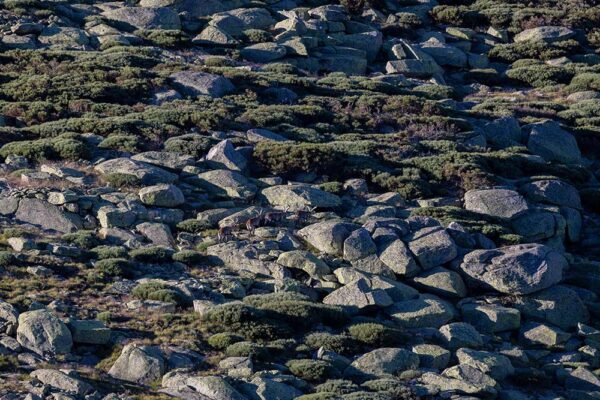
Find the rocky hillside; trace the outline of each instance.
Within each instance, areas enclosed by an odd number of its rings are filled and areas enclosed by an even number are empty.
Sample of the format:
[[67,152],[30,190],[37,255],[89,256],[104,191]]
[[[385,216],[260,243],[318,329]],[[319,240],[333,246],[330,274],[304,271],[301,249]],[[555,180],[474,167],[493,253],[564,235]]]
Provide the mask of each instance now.
[[0,0],[0,400],[431,400],[435,399],[580,400],[600,399],[600,16],[595,0],[147,0],[112,2],[95,0]]

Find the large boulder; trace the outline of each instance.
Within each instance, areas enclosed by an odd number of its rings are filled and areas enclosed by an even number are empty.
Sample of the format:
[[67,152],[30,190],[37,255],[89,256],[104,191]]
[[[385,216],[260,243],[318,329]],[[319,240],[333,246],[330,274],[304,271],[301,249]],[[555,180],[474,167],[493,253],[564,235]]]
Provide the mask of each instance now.
[[514,300],[513,306],[529,319],[550,323],[566,330],[574,328],[580,323],[587,323],[590,317],[589,313],[584,303],[576,291],[566,286],[558,285],[529,295],[516,297]]
[[542,180],[538,180],[522,186],[521,190],[530,201],[546,203],[578,209],[582,207],[579,193],[577,189],[571,185],[563,181],[555,179],[546,179]]
[[319,208],[329,208],[341,205],[341,199],[336,195],[308,185],[277,185],[262,190],[262,194],[272,206],[286,207],[290,210],[299,210],[316,207]]
[[114,174],[130,175],[138,179],[143,185],[152,185],[160,183],[172,183],[176,181],[178,176],[154,165],[148,164],[128,158],[117,158],[105,161],[95,166],[95,169],[103,175]]
[[266,63],[274,61],[281,58],[285,57],[287,53],[286,47],[282,45],[270,42],[264,43],[259,43],[248,46],[244,48],[240,51],[241,56],[245,59],[253,62],[262,63]]
[[352,364],[344,371],[344,375],[352,377],[357,375],[378,376],[395,375],[406,370],[415,369],[419,366],[419,356],[408,350],[399,348],[378,348],[361,356],[352,362]]
[[248,199],[254,197],[257,191],[257,187],[252,183],[243,175],[236,171],[224,170],[213,170],[199,174],[194,178],[190,180],[211,194],[218,196],[225,196],[237,199]]
[[183,94],[187,96],[194,97],[205,95],[212,97],[221,97],[235,90],[235,87],[230,80],[222,76],[203,72],[186,71],[182,71],[170,75],[173,86]]
[[136,383],[141,384],[146,384],[157,380],[161,378],[165,371],[165,363],[163,354],[160,348],[153,346],[142,346],[134,344],[129,344],[124,347],[120,355],[107,373],[114,378]]
[[245,157],[236,150],[230,140],[223,140],[211,148],[206,156],[206,160],[209,166],[216,168],[220,168],[243,172],[247,165],[247,161]]
[[335,220],[329,220],[331,221],[318,222],[308,226],[298,231],[298,236],[307,242],[321,252],[333,255],[342,255],[344,242],[350,235],[352,231],[359,227],[355,225]]
[[407,238],[408,242],[408,247],[415,256],[418,262],[422,268],[427,269],[439,266],[454,259],[457,255],[457,248],[455,242],[442,226],[436,226],[434,227],[427,227],[420,229],[412,234]]
[[410,277],[415,275],[421,270],[415,261],[407,246],[400,239],[397,239],[386,242],[380,246],[378,251],[380,260],[396,274],[398,275]]
[[361,278],[338,289],[329,294],[323,299],[323,303],[328,304],[351,307],[358,309],[381,307],[387,307],[393,303],[392,298],[382,289],[376,287],[379,285],[374,285],[370,279],[365,278]]
[[561,281],[564,272],[568,266],[567,261],[563,255],[547,246],[539,244],[524,244],[511,246],[490,250],[476,250],[467,254],[459,268],[469,279],[468,281],[475,285],[490,289],[494,289],[502,293],[511,294],[529,294],[545,289]]
[[562,129],[558,123],[554,121],[547,121],[533,124],[526,127],[530,131],[527,143],[527,147],[532,153],[540,156],[547,161],[568,164],[576,164],[581,162],[581,153],[576,140],[574,136],[568,132]]
[[277,260],[277,263],[286,267],[302,270],[312,277],[321,277],[330,273],[330,269],[328,265],[309,251],[297,250],[285,252],[280,254]]
[[433,327],[438,328],[447,323],[455,317],[456,311],[450,303],[443,301],[432,296],[422,296],[416,299],[402,301],[395,303],[385,311],[401,326],[405,328],[418,328]]
[[20,345],[40,355],[49,355],[66,354],[70,353],[73,342],[71,333],[68,328],[56,315],[45,309],[37,310],[21,313],[18,320],[17,339]]
[[146,30],[158,29],[171,30],[177,30],[181,29],[181,22],[177,13],[170,8],[164,7],[149,8],[137,7],[123,7],[105,11],[101,14],[108,20],[130,27]]
[[181,171],[184,167],[195,164],[194,156],[178,154],[174,152],[160,151],[148,151],[133,155],[130,159],[137,161],[143,162],[147,164],[151,164],[168,170]]
[[17,326],[19,314],[18,313],[14,306],[7,302],[0,300],[0,334],[15,335]]
[[63,392],[77,396],[81,396],[82,397],[94,391],[94,388],[89,384],[81,380],[68,375],[66,373],[53,369],[39,369],[32,372],[31,376],[46,385]]
[[524,212],[529,208],[525,199],[516,191],[508,189],[483,189],[481,190],[470,190],[466,192],[464,196],[465,208],[468,210],[496,217],[507,218],[512,218],[519,215]]
[[18,221],[28,223],[42,228],[47,230],[51,230],[63,233],[67,233],[75,231],[83,227],[81,219],[77,214],[65,211],[43,200],[34,198],[24,198],[19,201],[18,209],[15,214],[15,219]]
[[534,42],[542,41],[548,43],[565,40],[574,36],[575,32],[567,27],[557,26],[541,26],[533,28],[527,29],[515,35],[514,40],[515,42],[536,41]]
[[434,59],[438,65],[444,65],[463,68],[467,65],[467,54],[457,47],[445,44],[434,38],[432,38],[421,44],[420,49],[434,58]]
[[502,380],[514,373],[514,368],[509,358],[503,355],[486,351],[480,351],[467,348],[457,349],[456,356],[461,364],[466,364],[476,368],[482,372],[489,375],[496,380]]
[[146,205],[162,207],[177,207],[185,202],[184,196],[180,189],[176,186],[168,184],[160,184],[158,185],[150,186],[142,188],[138,193],[141,201]]

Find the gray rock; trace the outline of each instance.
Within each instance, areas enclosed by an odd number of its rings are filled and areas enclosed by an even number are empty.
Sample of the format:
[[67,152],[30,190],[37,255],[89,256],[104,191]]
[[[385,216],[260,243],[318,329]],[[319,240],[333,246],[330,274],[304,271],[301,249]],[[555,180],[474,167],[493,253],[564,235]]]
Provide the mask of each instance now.
[[577,142],[573,135],[561,128],[559,124],[553,121],[545,121],[547,122],[536,123],[526,127],[530,132],[527,144],[528,149],[534,154],[538,155],[551,162],[558,162],[568,164],[576,164],[581,162],[581,153],[578,147]]
[[149,30],[154,29],[177,30],[181,29],[181,22],[177,13],[171,9],[166,7],[149,8],[137,7],[123,7],[105,11],[101,14],[108,20],[124,24],[139,29]]
[[256,395],[262,400],[278,399],[283,400],[292,400],[302,396],[302,392],[291,385],[272,379],[268,379],[260,377],[256,377],[250,382],[254,385],[256,385]]
[[492,143],[501,148],[511,147],[520,144],[523,138],[522,132],[518,120],[513,117],[503,117],[487,123],[481,128],[488,142]]
[[527,29],[515,35],[514,40],[515,42],[536,41],[542,41],[547,43],[551,43],[568,39],[574,36],[575,32],[568,28],[560,26],[539,26],[531,29]]
[[467,303],[461,307],[461,311],[464,321],[469,323],[475,327],[478,331],[485,333],[493,333],[514,330],[520,328],[520,313],[517,309],[500,306],[499,305],[477,304]]
[[217,376],[199,376],[195,377],[190,377],[185,381],[186,385],[192,388],[198,393],[212,400],[247,400],[245,397],[226,381],[222,378]]
[[195,161],[194,157],[187,155],[181,155],[173,152],[159,151],[149,151],[136,154],[131,157],[132,160],[139,161],[148,164],[154,165],[169,170],[180,171],[187,166],[193,165]]
[[461,277],[457,272],[446,269],[442,267],[437,267],[432,269],[425,271],[413,278],[414,282],[416,283],[424,289],[438,295],[448,297],[465,297],[467,294],[467,289]]
[[158,185],[150,186],[142,188],[138,193],[141,201],[146,205],[164,207],[176,207],[184,203],[185,199],[183,194],[177,186],[168,184],[160,184]]
[[175,248],[175,241],[172,235],[171,230],[168,225],[161,223],[148,222],[144,222],[136,226],[137,231],[139,232],[155,246],[160,246],[170,248]]
[[239,172],[227,170],[214,170],[198,174],[197,177],[191,181],[196,184],[211,194],[230,197],[236,199],[248,199],[254,197],[257,191],[257,187],[241,174]]
[[363,228],[360,228],[353,231],[345,240],[343,246],[343,256],[345,260],[352,261],[359,260],[375,253],[377,249],[375,244],[371,238],[368,231]]
[[387,243],[379,248],[379,259],[396,274],[403,276],[410,277],[418,274],[421,270],[412,256],[408,248],[400,239],[396,239]]
[[307,273],[310,277],[321,277],[330,273],[330,268],[325,262],[318,258],[310,252],[301,250],[294,250],[286,252],[280,254],[277,260],[277,263],[289,268],[301,269]]
[[551,180],[539,180],[522,186],[521,189],[525,196],[532,201],[552,204],[562,206],[570,207],[576,209],[582,209],[581,202],[578,190],[565,182],[558,180]]
[[290,210],[302,210],[315,207],[320,208],[332,208],[341,205],[341,199],[336,195],[308,185],[277,185],[262,190],[262,195],[266,198],[270,205],[278,207],[286,207]]
[[383,290],[372,286],[371,280],[365,278],[361,278],[338,289],[327,295],[323,300],[323,304],[328,304],[352,307],[352,308],[363,309],[369,307],[386,307],[394,303],[387,293]]
[[511,222],[511,226],[515,232],[515,233],[524,237],[529,241],[533,242],[551,238],[560,234],[560,226],[565,224],[560,224],[559,218],[562,219],[561,216],[553,212],[540,209],[530,209],[527,211],[514,218]]
[[17,333],[17,339],[20,345],[42,356],[47,355],[66,354],[70,353],[73,342],[71,333],[65,324],[57,317],[46,309],[41,309],[25,312],[19,315]]
[[72,27],[54,26],[49,26],[44,28],[38,37],[38,41],[42,44],[65,49],[80,49],[89,44],[90,39],[84,30]]
[[123,349],[120,355],[108,372],[108,374],[114,378],[136,383],[141,384],[146,384],[160,379],[165,372],[165,364],[162,351],[157,346],[145,346],[133,344],[128,344]]
[[433,297],[420,296],[421,298],[412,300],[400,301],[385,310],[401,326],[407,328],[416,328],[433,327],[438,328],[453,319],[456,313],[455,309],[451,304]]
[[444,348],[436,345],[430,344],[420,344],[412,347],[412,352],[418,355],[420,361],[419,365],[423,368],[432,368],[440,370],[444,369],[448,365],[451,356],[451,352]]
[[285,46],[270,42],[264,43],[259,43],[248,46],[242,49],[240,53],[243,58],[253,62],[260,63],[266,63],[271,62],[277,60],[286,56],[287,51]]
[[565,387],[576,390],[580,391],[593,392],[597,393],[600,392],[600,378],[595,374],[584,367],[578,367],[573,372],[569,372],[565,380]]
[[170,78],[174,87],[181,93],[187,96],[194,97],[205,95],[212,97],[222,97],[225,95],[234,91],[235,87],[230,80],[222,76],[203,72],[186,71],[182,71],[170,75]]
[[160,183],[174,183],[178,178],[176,174],[171,173],[153,165],[127,158],[117,158],[115,159],[107,160],[95,166],[95,170],[104,175],[108,174],[117,173],[127,175],[131,175],[138,178],[143,185],[152,185]]
[[481,347],[483,344],[482,338],[479,332],[470,324],[463,322],[455,322],[443,326],[439,328],[440,336],[446,347],[455,350],[462,347],[477,348]]
[[73,342],[87,344],[105,344],[109,343],[111,336],[111,330],[105,326],[103,322],[96,320],[70,320],[67,325],[71,332]]
[[98,210],[97,215],[98,220],[103,228],[122,227],[129,227],[133,225],[136,219],[136,213],[131,210],[123,208],[118,208],[111,206],[103,206]]
[[466,364],[476,368],[496,380],[503,380],[515,372],[514,368],[508,357],[499,354],[486,351],[479,351],[466,348],[457,349],[456,356],[460,364]]
[[498,392],[498,386],[495,380],[477,369],[469,365],[463,364],[446,369],[441,375],[427,372],[421,376],[421,381],[427,385],[437,388],[442,391],[449,391],[467,395],[475,395],[494,398]]
[[420,45],[420,49],[424,52],[432,56],[438,65],[444,65],[462,68],[467,65],[467,55],[461,49],[441,42],[435,38],[431,38]]
[[344,372],[344,376],[354,376],[358,375],[377,376],[395,375],[406,370],[414,369],[419,366],[419,357],[408,350],[397,348],[378,348],[361,356],[352,362],[352,363]]
[[192,39],[192,44],[205,45],[224,45],[228,46],[237,44],[238,42],[235,38],[225,31],[216,26],[208,25],[197,35]]
[[259,257],[260,255],[256,247],[250,244],[242,243],[235,241],[219,244],[208,247],[207,254],[217,258],[227,267],[235,271],[250,271],[254,273],[268,276],[272,275],[282,267],[273,262],[264,260]]
[[557,326],[565,330],[574,328],[580,323],[586,323],[590,317],[588,310],[576,291],[562,285],[558,285],[529,295],[516,297],[513,302],[513,306],[520,311],[522,315],[530,319],[546,322]]
[[46,385],[66,393],[78,396],[84,396],[94,391],[94,388],[89,384],[81,380],[68,375],[60,371],[52,369],[37,369],[31,373],[31,376]]
[[525,244],[505,247],[493,250],[477,250],[467,254],[458,269],[471,279],[467,282],[473,282],[481,286],[494,289],[502,293],[513,294],[528,294],[545,289],[561,281],[564,272],[569,265],[563,255],[547,246],[538,244]]
[[17,329],[19,313],[18,312],[13,305],[4,301],[0,300],[0,332],[11,336],[15,334]]
[[523,344],[527,346],[541,346],[551,348],[564,344],[571,336],[570,334],[556,327],[544,324],[533,322],[528,322],[521,327],[520,334],[520,339]]
[[468,210],[496,217],[507,218],[512,218],[524,212],[529,208],[524,198],[517,191],[506,189],[484,189],[482,190],[469,190],[464,196],[465,208]]
[[211,148],[206,156],[207,164],[213,168],[222,169],[227,169],[240,172],[245,170],[247,166],[247,161],[245,157],[236,150],[230,140],[223,140]]
[[321,252],[333,255],[343,255],[343,245],[346,238],[350,236],[351,232],[357,228],[357,226],[352,224],[347,223],[334,220],[330,220],[331,221],[318,222],[302,229],[297,232],[298,236],[307,242]]
[[453,240],[447,232],[441,227],[428,227],[419,230],[408,237],[408,247],[414,255],[422,268],[427,269],[441,265],[454,259],[457,255],[457,249]]
[[72,232],[82,228],[82,223],[81,219],[78,215],[62,210],[56,206],[39,199],[29,198],[24,198],[19,201],[18,209],[15,214],[15,220],[31,224],[47,230],[51,230],[66,233]]

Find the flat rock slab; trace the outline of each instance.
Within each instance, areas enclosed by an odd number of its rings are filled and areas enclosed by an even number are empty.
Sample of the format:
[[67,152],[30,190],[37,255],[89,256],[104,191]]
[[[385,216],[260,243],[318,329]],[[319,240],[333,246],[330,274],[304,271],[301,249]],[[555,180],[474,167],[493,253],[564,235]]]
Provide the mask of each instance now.
[[341,205],[341,199],[336,195],[313,187],[309,185],[277,185],[262,190],[262,194],[272,206],[286,207],[290,210],[300,210],[313,207],[322,208],[331,208]]
[[179,179],[177,175],[156,166],[127,158],[117,158],[115,159],[107,160],[95,166],[95,170],[104,175],[115,173],[134,176],[138,178],[143,185],[152,185],[160,183],[172,183]]
[[64,233],[72,232],[82,228],[82,222],[79,215],[64,211],[58,207],[40,199],[24,198],[19,201],[19,205],[14,216],[16,220],[40,227],[46,230],[51,230]]
[[523,213],[529,209],[527,202],[518,192],[508,189],[485,189],[481,190],[471,190],[465,193],[464,200],[466,209],[472,211],[491,216],[503,218],[512,218]]
[[171,9],[166,7],[147,8],[141,7],[124,7],[103,12],[102,15],[109,20],[134,28],[148,30],[153,29],[176,30],[181,29],[181,22],[177,13]]
[[205,95],[213,97],[221,97],[235,90],[235,87],[230,80],[222,76],[203,72],[186,71],[182,71],[170,75],[170,78],[174,87],[183,94],[187,96],[194,97]]
[[564,272],[568,267],[567,261],[563,255],[547,246],[539,244],[524,244],[489,250],[477,250],[467,254],[459,268],[469,279],[468,282],[507,294],[529,294],[545,289],[561,281]]

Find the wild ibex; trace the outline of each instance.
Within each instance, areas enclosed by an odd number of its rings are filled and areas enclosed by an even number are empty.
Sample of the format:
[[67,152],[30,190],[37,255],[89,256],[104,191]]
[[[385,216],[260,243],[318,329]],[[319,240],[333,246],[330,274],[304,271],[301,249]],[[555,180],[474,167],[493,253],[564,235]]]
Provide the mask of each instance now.
[[263,218],[263,211],[261,210],[258,216],[247,219],[245,223],[246,230],[251,234],[253,235],[256,228],[260,226],[262,222]]
[[231,226],[225,226],[220,228],[217,235],[217,239],[219,243],[227,242],[233,235],[233,227]]
[[293,216],[293,220],[294,220],[296,224],[300,225],[308,223],[313,215],[313,214],[316,209],[316,207],[311,207],[309,208],[296,210]]
[[264,218],[263,220],[265,225],[276,225],[282,222],[284,219],[287,213],[288,207],[284,207],[286,208],[282,211],[272,211],[265,213]]

